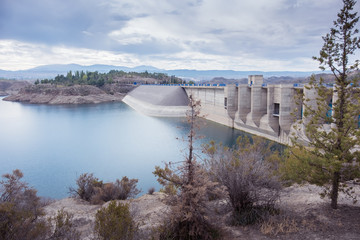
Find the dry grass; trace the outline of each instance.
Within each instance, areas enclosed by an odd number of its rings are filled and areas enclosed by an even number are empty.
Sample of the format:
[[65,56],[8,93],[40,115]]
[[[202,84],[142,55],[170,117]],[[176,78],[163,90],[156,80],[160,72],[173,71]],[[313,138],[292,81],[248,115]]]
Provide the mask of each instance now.
[[282,215],[284,216],[272,216],[270,217],[266,220],[261,223],[260,232],[266,235],[275,236],[279,234],[285,234],[294,233],[299,231],[299,222],[294,218],[290,216]]
[[296,233],[303,231],[316,231],[317,227],[316,226],[316,220],[311,217],[307,216],[301,216],[297,213],[291,212],[285,211],[287,212],[282,212],[278,215],[274,215],[270,216],[260,224],[260,230],[262,234],[269,236],[279,236],[277,235]]

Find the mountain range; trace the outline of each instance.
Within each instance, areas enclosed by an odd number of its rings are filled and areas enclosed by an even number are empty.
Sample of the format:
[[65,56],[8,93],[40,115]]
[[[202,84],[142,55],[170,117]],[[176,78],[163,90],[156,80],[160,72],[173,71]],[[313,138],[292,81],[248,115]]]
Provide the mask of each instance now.
[[290,77],[294,78],[303,77],[307,77],[313,74],[321,73],[321,71],[313,72],[287,71],[272,71],[268,72],[262,71],[246,71],[224,70],[198,70],[182,69],[170,70],[160,69],[150,66],[139,66],[132,68],[122,66],[104,65],[94,65],[86,66],[75,64],[56,64],[54,65],[45,65],[25,70],[11,71],[0,69],[0,79],[10,79],[33,80],[38,79],[53,78],[58,75],[65,74],[69,71],[97,71],[101,73],[106,73],[112,70],[121,70],[127,72],[142,72],[146,71],[154,73],[154,72],[165,73],[171,76],[171,75],[190,80],[210,80],[217,77],[220,77],[232,79],[237,79],[246,78],[250,75],[262,75],[266,78],[273,77]]

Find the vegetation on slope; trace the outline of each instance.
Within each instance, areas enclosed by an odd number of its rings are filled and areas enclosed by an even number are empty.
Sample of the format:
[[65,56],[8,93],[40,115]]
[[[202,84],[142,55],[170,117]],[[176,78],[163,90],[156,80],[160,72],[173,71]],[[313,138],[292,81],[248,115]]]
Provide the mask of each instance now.
[[74,74],[71,70],[65,75],[59,75],[52,79],[37,80],[34,84],[48,84],[67,85],[69,86],[78,84],[81,85],[93,85],[98,87],[102,87],[105,83],[110,84],[115,82],[132,83],[136,82],[147,83],[172,84],[176,84],[185,82],[183,80],[177,77],[173,76],[169,76],[163,73],[150,73],[146,71],[141,73],[135,72],[127,72],[115,70],[111,70],[110,72],[106,73],[100,73],[97,71],[93,72],[75,71]]

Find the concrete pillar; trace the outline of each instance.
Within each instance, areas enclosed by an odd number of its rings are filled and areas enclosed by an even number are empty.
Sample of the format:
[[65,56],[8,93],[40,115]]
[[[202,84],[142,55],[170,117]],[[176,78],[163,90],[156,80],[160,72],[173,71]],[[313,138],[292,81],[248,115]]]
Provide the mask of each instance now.
[[262,85],[263,83],[263,75],[249,75],[248,78],[248,84],[251,85]]
[[273,86],[267,86],[267,114],[263,116],[260,122],[260,128],[271,132],[275,132],[278,133],[279,125],[279,118],[276,114],[274,117],[275,103],[275,97],[274,99],[275,91],[275,87]]
[[252,85],[251,88],[251,110],[247,117],[247,119],[246,124],[250,126],[257,127],[259,127],[261,118],[267,113],[267,90],[260,85]]
[[240,123],[245,125],[247,116],[250,113],[251,109],[251,88],[247,85],[243,84],[238,86],[238,110],[236,114],[236,118],[235,121]]
[[295,120],[294,111],[299,107],[296,105],[295,96],[296,92],[293,86],[291,85],[281,85],[280,88],[280,105],[279,120],[280,130],[286,132],[284,133],[289,134],[291,127]]
[[[306,105],[310,107],[311,109],[316,110],[317,108],[317,103],[316,99],[318,96],[316,89],[312,88],[308,85],[306,86],[305,86],[303,91],[305,100],[306,100]],[[304,126],[305,125],[308,124],[311,118],[309,117],[311,116],[306,116],[307,111],[308,111],[305,105],[303,105],[303,117],[302,117]]]
[[235,84],[231,84],[233,85],[227,85],[224,90],[225,92],[225,98],[227,98],[227,112],[230,118],[234,120],[235,119],[235,115],[238,109],[238,97],[237,88]]
[[209,89],[205,89],[205,103],[208,105],[215,105],[215,89],[213,88],[207,88]]
[[266,89],[262,89],[263,80],[263,76],[261,75],[249,75],[248,78],[248,83],[251,88],[251,96],[250,113],[247,115],[246,124],[247,125],[255,127],[259,127],[260,125],[261,118],[266,114],[267,108],[267,94]]

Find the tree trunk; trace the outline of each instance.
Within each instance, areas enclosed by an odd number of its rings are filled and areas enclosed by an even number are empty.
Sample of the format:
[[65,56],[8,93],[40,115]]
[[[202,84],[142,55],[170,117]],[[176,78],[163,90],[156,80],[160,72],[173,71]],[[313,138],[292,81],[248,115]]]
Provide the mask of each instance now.
[[338,201],[339,182],[340,178],[340,173],[338,172],[334,172],[333,177],[332,183],[331,198],[331,206],[333,209],[337,209],[338,207],[337,201]]

